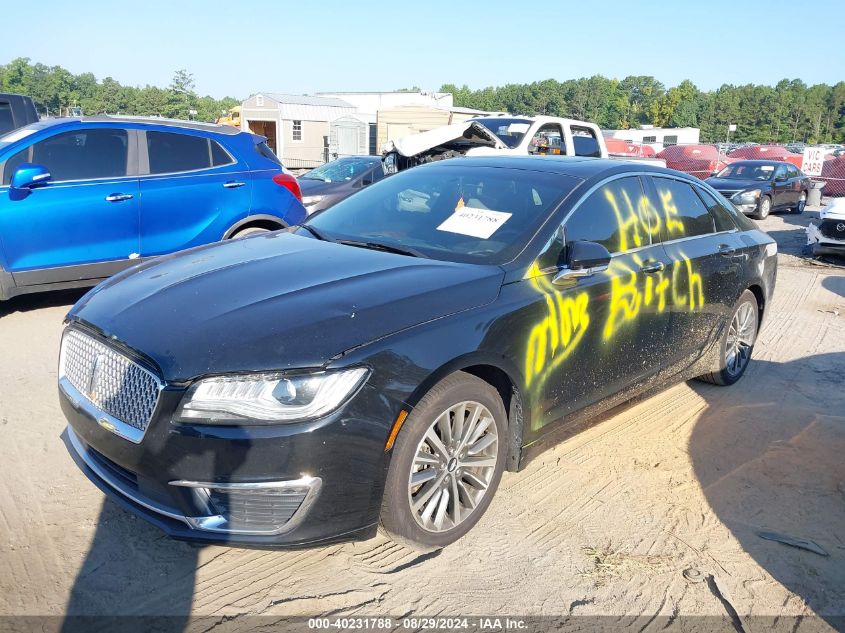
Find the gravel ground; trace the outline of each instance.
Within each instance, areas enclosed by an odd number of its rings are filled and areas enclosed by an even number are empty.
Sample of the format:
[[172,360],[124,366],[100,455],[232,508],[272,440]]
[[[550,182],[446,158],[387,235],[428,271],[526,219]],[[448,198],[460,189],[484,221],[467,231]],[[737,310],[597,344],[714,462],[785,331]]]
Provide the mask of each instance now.
[[[465,539],[441,552],[420,557],[380,537],[365,542],[298,551],[271,551],[195,546],[171,540],[110,502],[77,471],[58,436],[65,426],[56,397],[56,364],[62,317],[81,292],[65,292],[18,298],[0,308],[0,428],[5,432],[0,454],[0,615],[137,614],[214,616],[213,622],[237,622],[243,615],[431,615],[510,614],[650,616],[728,615],[737,630],[750,630],[759,616],[823,616],[807,620],[833,627],[834,616],[845,616],[845,297],[845,268],[832,262],[813,262],[802,257],[803,228],[817,213],[809,210],[804,216],[774,215],[761,223],[780,243],[780,272],[775,298],[755,351],[755,361],[739,386],[725,389],[697,383],[682,383],[646,400],[619,409],[591,429],[545,453],[520,474],[507,474],[487,515]],[[823,556],[758,537],[762,529],[813,540],[830,555]]]

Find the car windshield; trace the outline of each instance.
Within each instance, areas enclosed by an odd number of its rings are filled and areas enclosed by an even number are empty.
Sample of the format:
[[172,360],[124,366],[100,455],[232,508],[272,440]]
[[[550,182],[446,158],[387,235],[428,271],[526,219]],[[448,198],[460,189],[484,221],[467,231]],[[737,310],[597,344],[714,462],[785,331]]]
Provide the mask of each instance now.
[[513,118],[483,118],[473,119],[473,121],[480,123],[485,127],[492,132],[510,148],[512,149],[517,147],[525,136],[531,126],[531,121],[527,119]]
[[326,182],[342,182],[352,180],[378,163],[381,159],[377,157],[359,158],[361,157],[351,157],[347,158],[342,158],[325,164],[310,171],[300,178],[319,180]]
[[518,169],[458,165],[459,160],[450,163],[419,167],[401,172],[361,191],[308,220],[305,225],[317,230],[311,232],[330,240],[347,241],[414,251],[418,255],[446,261],[488,264],[502,264],[519,254],[549,215],[580,180],[569,176]]
[[716,176],[721,179],[766,181],[770,180],[774,172],[774,165],[763,165],[743,163],[735,163],[726,167],[720,172]]

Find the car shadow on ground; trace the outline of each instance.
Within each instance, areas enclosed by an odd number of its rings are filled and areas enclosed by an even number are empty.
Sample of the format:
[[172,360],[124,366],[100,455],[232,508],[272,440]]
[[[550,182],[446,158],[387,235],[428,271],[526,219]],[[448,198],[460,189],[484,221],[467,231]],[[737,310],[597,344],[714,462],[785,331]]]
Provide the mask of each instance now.
[[835,277],[831,276],[822,280],[822,286],[826,289],[842,297],[845,297],[845,277]]
[[[754,361],[737,389],[725,389],[695,382],[689,383],[709,404],[695,425],[689,445],[694,471],[708,502],[721,523],[728,527],[743,549],[771,577],[798,598],[790,609],[807,607],[827,621],[836,631],[845,626],[845,481],[845,393],[845,352],[802,357],[786,363]],[[814,541],[828,553],[828,557],[760,537],[763,531]],[[771,580],[762,577],[742,580],[748,591],[747,604],[753,607],[755,586],[763,588]]]
[[89,289],[83,288],[27,294],[22,295],[0,302],[0,318],[18,312],[23,313],[48,308],[74,305]]
[[[61,633],[88,633],[94,631],[130,633],[146,633],[150,631],[177,633],[190,629],[196,577],[202,545],[171,539],[162,531],[120,505],[132,503],[120,496],[120,501],[104,500],[97,521],[95,533],[88,551],[71,589]],[[181,480],[180,468],[184,463],[207,464],[208,481],[225,481],[241,467],[249,454],[250,440],[241,440],[242,449],[226,457],[226,465],[219,464],[215,456],[204,453],[184,452],[178,460],[163,459],[160,453],[164,448],[163,443],[141,442],[142,453],[127,458],[138,464],[166,464],[155,473],[163,481]],[[90,472],[77,452],[67,430],[61,435],[74,460],[90,476]],[[145,484],[140,475],[133,480],[120,481],[121,485],[136,486],[140,492]],[[127,476],[120,466],[112,463],[108,465],[111,476],[118,478]],[[229,505],[228,494],[219,490],[213,505]],[[103,491],[110,490],[107,483],[97,479],[96,484]],[[99,455],[99,467],[104,468],[105,458]]]

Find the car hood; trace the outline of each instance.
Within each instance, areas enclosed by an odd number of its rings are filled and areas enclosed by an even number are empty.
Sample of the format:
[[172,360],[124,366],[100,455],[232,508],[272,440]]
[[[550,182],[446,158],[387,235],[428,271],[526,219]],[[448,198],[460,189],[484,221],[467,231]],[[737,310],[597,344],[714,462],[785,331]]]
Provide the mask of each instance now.
[[85,295],[69,313],[69,320],[87,324],[149,357],[160,369],[165,380],[179,382],[206,374],[318,367],[346,351],[414,325],[490,303],[498,296],[504,272],[498,267],[436,261],[342,245],[286,232],[278,232],[202,247],[148,262],[110,279]]
[[437,147],[459,140],[463,145],[470,144],[479,147],[487,147],[497,149],[508,149],[506,144],[482,124],[471,121],[448,125],[423,132],[388,141],[384,148],[385,154],[394,151],[405,157],[412,157]]
[[765,188],[769,184],[768,181],[733,179],[708,178],[704,181],[717,190],[742,190],[754,188]]
[[820,219],[824,220],[828,219],[833,220],[845,220],[845,199],[841,198],[837,198],[820,210]]

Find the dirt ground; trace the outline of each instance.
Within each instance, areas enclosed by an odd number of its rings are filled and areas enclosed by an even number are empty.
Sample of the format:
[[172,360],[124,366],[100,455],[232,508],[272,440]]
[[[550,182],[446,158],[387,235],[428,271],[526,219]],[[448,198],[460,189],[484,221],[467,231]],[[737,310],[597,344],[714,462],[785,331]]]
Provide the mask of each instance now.
[[[487,515],[465,539],[441,552],[420,557],[380,537],[366,542],[299,551],[271,551],[192,546],[172,539],[108,501],[76,468],[58,437],[65,425],[56,397],[56,367],[62,317],[81,292],[58,293],[15,299],[0,311],[0,614],[195,614],[221,618],[246,615],[430,615],[513,614],[650,616],[727,615],[746,630],[754,630],[754,616],[821,616],[833,628],[832,618],[845,612],[845,267],[800,258],[804,225],[818,214],[809,210],[804,216],[772,216],[762,224],[782,245],[777,291],[754,353],[755,360],[740,384],[728,389],[696,383],[681,384],[619,411],[591,429],[545,453],[521,473],[506,475]],[[828,557],[759,537],[764,530],[815,541]]]

